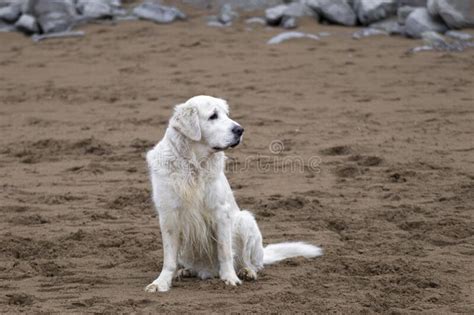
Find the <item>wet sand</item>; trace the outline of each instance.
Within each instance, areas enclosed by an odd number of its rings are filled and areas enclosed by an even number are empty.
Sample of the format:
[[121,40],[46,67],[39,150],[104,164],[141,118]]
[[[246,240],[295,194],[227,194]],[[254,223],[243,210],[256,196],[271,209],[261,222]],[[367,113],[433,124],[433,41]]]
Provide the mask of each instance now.
[[[403,38],[375,37],[357,41],[349,38],[354,29],[321,25],[306,19],[299,31],[332,33],[319,41],[299,40],[271,46],[264,43],[282,30],[238,23],[230,28],[207,28],[203,17],[193,14],[188,22],[160,25],[143,22],[122,22],[116,26],[89,25],[79,28],[86,31],[86,37],[46,41],[37,44],[17,33],[0,33],[0,172],[2,191],[0,198],[0,312],[223,312],[404,313],[414,312],[439,313],[474,312],[472,291],[474,181],[474,50],[458,53],[428,52],[409,56],[404,52],[421,43]],[[255,212],[266,244],[288,240],[302,240],[322,246],[326,255],[315,260],[293,259],[266,268],[256,280],[231,289],[218,280],[202,281],[190,278],[176,283],[168,294],[147,294],[142,290],[161,270],[162,250],[158,220],[150,202],[150,189],[144,155],[162,136],[174,105],[200,93],[228,98],[232,116],[246,128],[244,143],[229,152],[229,178],[240,206]],[[288,165],[298,166],[288,172]]]

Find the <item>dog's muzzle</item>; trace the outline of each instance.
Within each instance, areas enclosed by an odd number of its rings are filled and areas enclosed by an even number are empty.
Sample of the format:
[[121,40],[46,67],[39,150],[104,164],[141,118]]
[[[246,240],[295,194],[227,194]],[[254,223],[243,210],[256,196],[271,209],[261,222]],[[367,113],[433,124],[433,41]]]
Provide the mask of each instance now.
[[240,136],[235,142],[230,145],[231,148],[233,148],[240,144],[241,138],[240,140]]
[[235,138],[234,142],[229,146],[232,147],[232,148],[237,146],[241,141],[244,130],[245,129],[240,126],[237,125],[232,128],[232,133],[233,133]]
[[227,146],[222,148],[218,147],[214,147],[213,149],[217,151],[221,151],[225,150],[229,148],[233,148],[240,144],[244,130],[241,126],[236,125],[236,126],[233,127],[231,131],[232,132],[234,136],[234,140]]
[[237,125],[232,128],[232,133],[239,138],[241,137],[244,131],[244,129],[240,126]]

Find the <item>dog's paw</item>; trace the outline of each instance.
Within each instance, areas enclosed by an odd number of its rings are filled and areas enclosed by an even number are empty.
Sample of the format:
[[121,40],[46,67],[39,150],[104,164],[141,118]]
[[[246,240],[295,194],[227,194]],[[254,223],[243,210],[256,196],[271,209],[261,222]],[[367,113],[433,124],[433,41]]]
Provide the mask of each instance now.
[[170,286],[165,283],[152,283],[145,287],[145,292],[153,293],[158,291],[161,292],[165,292],[169,290],[170,288]]
[[239,285],[242,283],[240,279],[239,279],[235,273],[234,274],[224,275],[226,276],[221,276],[221,280],[223,280],[226,285],[234,286]]
[[247,281],[252,281],[257,279],[257,273],[253,270],[250,268],[247,267],[245,268],[240,269],[238,274],[239,278],[244,280]]
[[152,283],[148,285],[145,288],[145,292],[152,293],[157,292],[158,290],[158,286],[156,284]]

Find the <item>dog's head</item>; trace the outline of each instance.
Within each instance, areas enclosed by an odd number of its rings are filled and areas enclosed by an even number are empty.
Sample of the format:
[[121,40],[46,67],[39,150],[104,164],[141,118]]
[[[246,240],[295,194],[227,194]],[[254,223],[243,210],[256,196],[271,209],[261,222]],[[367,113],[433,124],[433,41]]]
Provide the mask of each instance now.
[[230,147],[235,147],[241,142],[244,129],[237,123],[229,118],[229,111],[227,102],[222,99],[201,95],[203,96],[196,96],[190,99],[185,103],[176,106],[174,114],[170,121],[170,127],[174,128],[183,135],[193,141],[201,143],[211,148],[216,151],[224,150]]

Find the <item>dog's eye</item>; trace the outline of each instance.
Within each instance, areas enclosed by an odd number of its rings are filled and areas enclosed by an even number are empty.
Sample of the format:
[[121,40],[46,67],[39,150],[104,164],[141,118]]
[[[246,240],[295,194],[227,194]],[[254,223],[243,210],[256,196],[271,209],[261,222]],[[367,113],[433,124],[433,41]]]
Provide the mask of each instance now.
[[209,120],[214,120],[218,118],[218,114],[217,113],[213,113],[209,118]]

